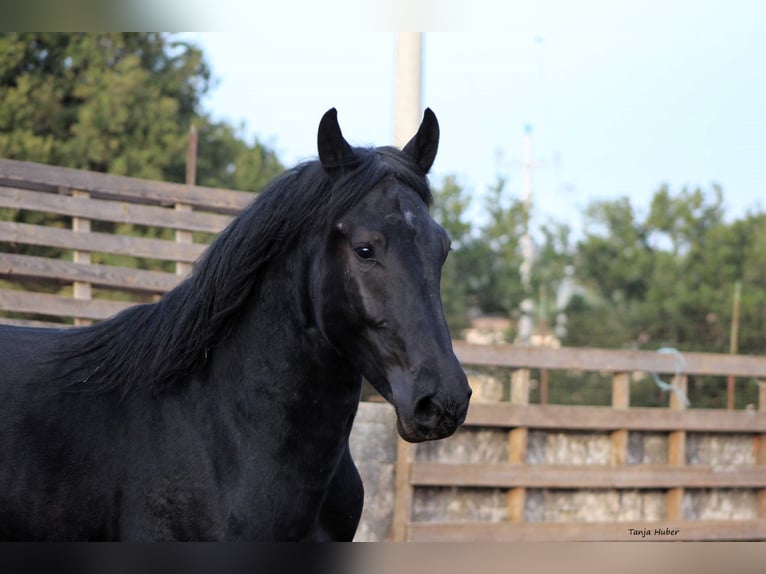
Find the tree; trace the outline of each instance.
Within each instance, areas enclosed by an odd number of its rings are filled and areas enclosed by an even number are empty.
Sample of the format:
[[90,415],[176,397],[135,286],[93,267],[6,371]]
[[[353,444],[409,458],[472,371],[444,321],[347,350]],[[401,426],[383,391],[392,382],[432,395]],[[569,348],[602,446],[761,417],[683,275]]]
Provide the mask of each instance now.
[[209,72],[199,51],[191,47],[172,44],[161,34],[116,33],[100,34],[10,33],[0,38],[0,79],[4,96],[0,105],[0,156],[112,173],[163,179],[177,175],[184,156],[186,131],[197,110],[199,99],[208,87]]
[[466,246],[470,243],[472,227],[465,219],[469,200],[454,176],[446,176],[440,188],[434,188],[434,204],[432,210],[433,217],[447,232],[452,240],[451,251],[442,269],[441,282],[441,295],[446,318],[453,336],[459,336],[460,332],[468,326],[468,285],[464,274]]
[[469,291],[479,308],[485,313],[499,313],[510,315],[518,308],[521,302],[527,295],[521,281],[520,270],[522,259],[520,248],[520,239],[525,232],[527,221],[527,213],[523,201],[513,198],[508,202],[504,201],[505,180],[499,179],[489,191],[486,202],[486,208],[489,218],[488,222],[480,230],[477,240],[471,247],[471,268],[475,275],[476,286]]
[[[520,239],[525,232],[527,221],[526,208],[521,200],[506,197],[504,180],[500,179],[489,189],[485,204],[488,220],[475,226],[466,220],[470,199],[452,175],[443,180],[441,188],[435,188],[434,217],[452,236],[452,252],[445,265],[442,274],[442,297],[447,318],[453,332],[457,337],[468,324],[469,310],[490,314],[499,314],[515,317],[523,299],[541,294],[554,300],[559,286],[572,262],[568,227],[551,222],[540,228],[542,240],[534,265],[529,292],[523,286],[519,270],[522,262]],[[544,319],[552,323],[558,310],[555,304],[543,305],[548,315]]]
[[518,237],[523,229],[526,215],[522,202],[513,199],[508,206],[503,197],[504,181],[500,180],[490,189],[486,204],[489,219],[485,224],[475,227],[465,219],[469,203],[469,199],[454,177],[446,177],[441,188],[435,190],[434,218],[450,233],[453,241],[452,252],[445,265],[442,275],[442,297],[449,324],[454,334],[459,335],[460,330],[469,325],[468,312],[474,309],[484,313],[496,313],[511,314],[518,306],[523,297],[523,291],[518,270],[521,260]]
[[25,160],[129,176],[184,182],[188,131],[193,122],[200,133],[198,181],[216,184],[237,184],[240,189],[257,190],[282,169],[274,154],[258,143],[246,144],[231,126],[211,121],[200,109],[200,102],[210,85],[210,72],[200,49],[160,33],[3,33],[0,40],[0,157]]
[[564,310],[565,302],[559,301],[559,294],[565,280],[569,280],[573,264],[573,253],[570,244],[570,229],[567,225],[551,221],[540,226],[538,243],[531,275],[531,295],[536,297],[537,302],[536,315],[537,321],[551,327],[548,331],[552,331],[558,317]]
[[764,341],[761,332],[766,317],[761,309],[766,305],[766,288],[763,258],[766,254],[766,234],[763,229],[766,214],[755,214],[730,224],[724,221],[722,191],[717,186],[708,191],[683,189],[675,195],[663,186],[656,192],[646,215],[639,217],[627,199],[591,204],[587,210],[588,224],[584,238],[577,244],[577,279],[587,290],[587,295],[573,300],[568,313],[572,328],[566,344],[604,346],[626,346],[647,348],[674,347],[683,350],[706,352],[728,352],[732,311],[732,296],[736,282],[742,282],[743,292],[740,351],[763,354]]

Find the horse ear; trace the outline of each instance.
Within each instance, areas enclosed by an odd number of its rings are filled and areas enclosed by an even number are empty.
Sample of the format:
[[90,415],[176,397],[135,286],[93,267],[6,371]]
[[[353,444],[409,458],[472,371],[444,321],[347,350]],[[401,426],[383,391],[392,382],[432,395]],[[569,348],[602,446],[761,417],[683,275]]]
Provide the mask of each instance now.
[[424,173],[428,173],[433,164],[438,149],[439,135],[439,126],[436,116],[430,108],[426,108],[422,122],[416,134],[404,147],[402,151],[407,154],[423,169]]
[[358,163],[351,147],[344,138],[337,120],[337,112],[336,108],[332,108],[323,115],[319,125],[317,139],[319,159],[326,172],[332,176],[340,175],[347,169],[353,168]]

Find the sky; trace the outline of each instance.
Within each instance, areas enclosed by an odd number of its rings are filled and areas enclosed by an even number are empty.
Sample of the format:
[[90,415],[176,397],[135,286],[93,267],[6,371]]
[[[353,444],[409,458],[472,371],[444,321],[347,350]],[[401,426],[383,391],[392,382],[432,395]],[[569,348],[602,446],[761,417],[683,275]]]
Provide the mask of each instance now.
[[375,21],[373,13],[358,27],[342,21],[330,27],[314,26],[304,18],[292,28],[257,26],[246,31],[237,25],[225,32],[189,33],[182,36],[202,47],[217,82],[202,104],[216,118],[243,125],[243,134],[272,146],[286,166],[316,156],[316,129],[322,113],[336,106],[345,137],[354,145],[388,145],[393,141],[394,65],[397,26],[424,31],[423,107],[434,109],[441,126],[440,150],[430,178],[437,187],[445,176],[453,174],[474,199],[470,218],[481,219],[483,194],[500,177],[505,178],[507,197],[521,197],[524,126],[531,126],[534,166],[532,176],[533,218],[538,224],[551,219],[582,230],[584,208],[590,201],[628,197],[639,212],[647,211],[653,193],[663,184],[676,193],[685,187],[711,190],[714,183],[722,186],[728,219],[766,207],[766,3],[758,1],[646,0],[642,2],[584,1],[492,2],[477,0],[475,13],[452,1],[444,4],[446,11],[402,16]]

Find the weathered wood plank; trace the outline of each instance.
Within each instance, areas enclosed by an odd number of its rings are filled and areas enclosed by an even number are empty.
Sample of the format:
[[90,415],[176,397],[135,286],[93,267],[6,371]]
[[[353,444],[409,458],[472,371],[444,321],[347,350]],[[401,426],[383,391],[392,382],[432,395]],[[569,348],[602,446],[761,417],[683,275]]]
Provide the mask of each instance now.
[[69,250],[90,250],[97,252],[163,260],[195,262],[208,246],[197,244],[179,244],[169,241],[93,232],[89,233],[75,233],[70,230],[4,221],[0,221],[0,241],[30,245],[51,246]]
[[[175,242],[179,244],[189,244],[193,243],[193,236],[190,231],[176,230],[175,235]],[[184,277],[191,273],[193,268],[191,264],[177,260],[176,265],[175,274],[178,276]],[[175,205],[175,211],[187,212],[191,212],[193,208],[189,205],[179,203]]]
[[416,462],[412,464],[411,481],[416,486],[450,486],[504,488],[556,488],[565,489],[588,488],[596,489],[626,488],[661,489],[681,487],[694,488],[766,488],[766,466],[715,467],[698,465],[677,467],[666,465],[630,465],[619,467],[592,465],[524,465],[498,464],[452,464]]
[[[73,284],[73,298],[80,300],[88,300],[92,299],[92,287],[91,283],[76,279]],[[74,217],[72,220],[72,231],[76,233],[90,233],[91,229],[91,223],[89,219]],[[92,260],[90,251],[84,251],[76,250],[73,254],[73,262],[79,264],[90,265]],[[90,195],[87,191],[73,190],[72,196],[78,198],[89,199]],[[91,324],[92,320],[75,317],[73,322],[77,326],[82,326]]]
[[231,217],[218,214],[195,212],[185,212],[163,207],[133,204],[125,202],[81,198],[0,186],[0,207],[16,209],[25,209],[62,215],[105,221],[136,224],[167,228],[216,233],[224,229],[231,222]]
[[[494,366],[516,368],[562,369],[609,372],[630,372],[637,371],[675,374],[678,367],[676,356],[672,354],[644,351],[581,348],[562,348],[556,349],[508,344],[488,346],[471,344],[461,341],[454,341],[454,350],[462,363],[469,365]],[[704,353],[686,353],[682,354],[683,364],[683,374],[728,375],[766,378],[766,357]]]
[[406,442],[401,438],[397,438],[397,455],[393,511],[391,530],[391,540],[397,542],[405,541],[407,526],[410,522],[412,513],[413,491],[410,475],[412,461],[415,446]]
[[[701,521],[657,522],[565,523],[414,523],[409,526],[408,537],[409,541],[435,542],[514,542],[599,541],[707,541],[766,540],[766,520],[750,520],[746,521]],[[640,530],[648,530],[647,536],[642,536]]]
[[[508,463],[512,465],[524,464],[526,460],[528,441],[528,428],[518,427],[510,430],[508,438]],[[512,373],[510,398],[512,405],[525,406],[529,404],[530,386],[530,373],[528,369],[517,369]],[[525,515],[526,490],[522,487],[510,488],[507,494],[507,512],[508,520],[512,522],[523,522]]]
[[0,181],[6,185],[23,187],[34,186],[38,189],[54,192],[60,187],[89,191],[94,197],[127,199],[136,202],[156,204],[163,203],[170,205],[182,201],[201,209],[223,213],[236,214],[252,202],[255,196],[253,193],[200,186],[194,186],[98,173],[68,168],[4,159],[0,159]]
[[[674,430],[669,433],[668,440],[668,464],[679,467],[686,464],[686,430]],[[673,520],[683,520],[683,509],[684,489],[679,487],[669,489],[667,493],[666,519]],[[686,406],[681,397],[687,394],[687,379],[684,374],[673,378],[672,385],[680,392],[671,392],[669,400],[669,408],[676,413],[686,411]]]
[[[762,464],[766,465],[766,433],[761,433],[754,438],[754,450],[756,458],[756,464]],[[759,391],[759,398],[758,411],[766,415],[766,380],[758,379]],[[766,489],[760,489],[757,495],[758,517],[766,520]]]
[[[186,181],[187,186],[192,187],[196,184],[196,170],[197,148],[198,139],[196,128],[192,123],[189,133],[189,139],[187,152]],[[191,232],[176,229],[175,236],[176,243],[193,243],[193,236]],[[185,276],[192,272],[192,266],[184,262],[178,261],[175,265],[175,274],[181,276]],[[175,209],[178,211],[192,211],[193,207],[190,203],[175,203]]]
[[732,411],[712,409],[693,409],[674,412],[666,409],[646,407],[632,407],[628,409],[616,409],[609,407],[541,405],[517,406],[507,404],[474,404],[470,406],[466,422],[466,426],[513,427],[525,427],[541,429],[563,429],[597,431],[612,431],[622,429],[633,431],[677,431],[737,433],[766,433],[766,412],[748,411]]
[[[614,373],[612,381],[612,408],[620,410],[624,410],[629,408],[629,400],[630,396],[629,381],[629,373]],[[610,458],[613,466],[621,466],[626,463],[628,451],[628,440],[629,430],[623,429],[614,430],[611,434],[611,453]]]
[[13,319],[4,317],[0,317],[0,325],[41,328],[70,328],[74,326],[72,325],[64,323],[58,323],[47,321],[41,321],[22,319]]
[[0,253],[0,275],[10,279],[15,277],[51,279],[64,282],[81,281],[104,287],[118,288],[133,291],[147,291],[155,293],[164,293],[176,286],[183,279],[173,274],[153,271],[101,265],[84,264],[33,256],[28,256]]
[[34,313],[42,315],[70,317],[79,317],[97,320],[105,319],[131,306],[131,303],[105,300],[78,300],[61,296],[4,289],[0,289],[0,310],[24,313]]

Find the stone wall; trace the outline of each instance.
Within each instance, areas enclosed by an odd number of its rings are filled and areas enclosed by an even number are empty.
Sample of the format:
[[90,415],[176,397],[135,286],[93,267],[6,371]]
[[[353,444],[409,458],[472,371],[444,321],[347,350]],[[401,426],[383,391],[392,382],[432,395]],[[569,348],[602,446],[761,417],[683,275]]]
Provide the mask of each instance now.
[[361,402],[359,407],[350,438],[350,449],[364,483],[365,499],[362,517],[354,541],[382,541],[387,539],[390,531],[393,513],[395,471],[397,448],[396,418],[393,408],[386,403]]

